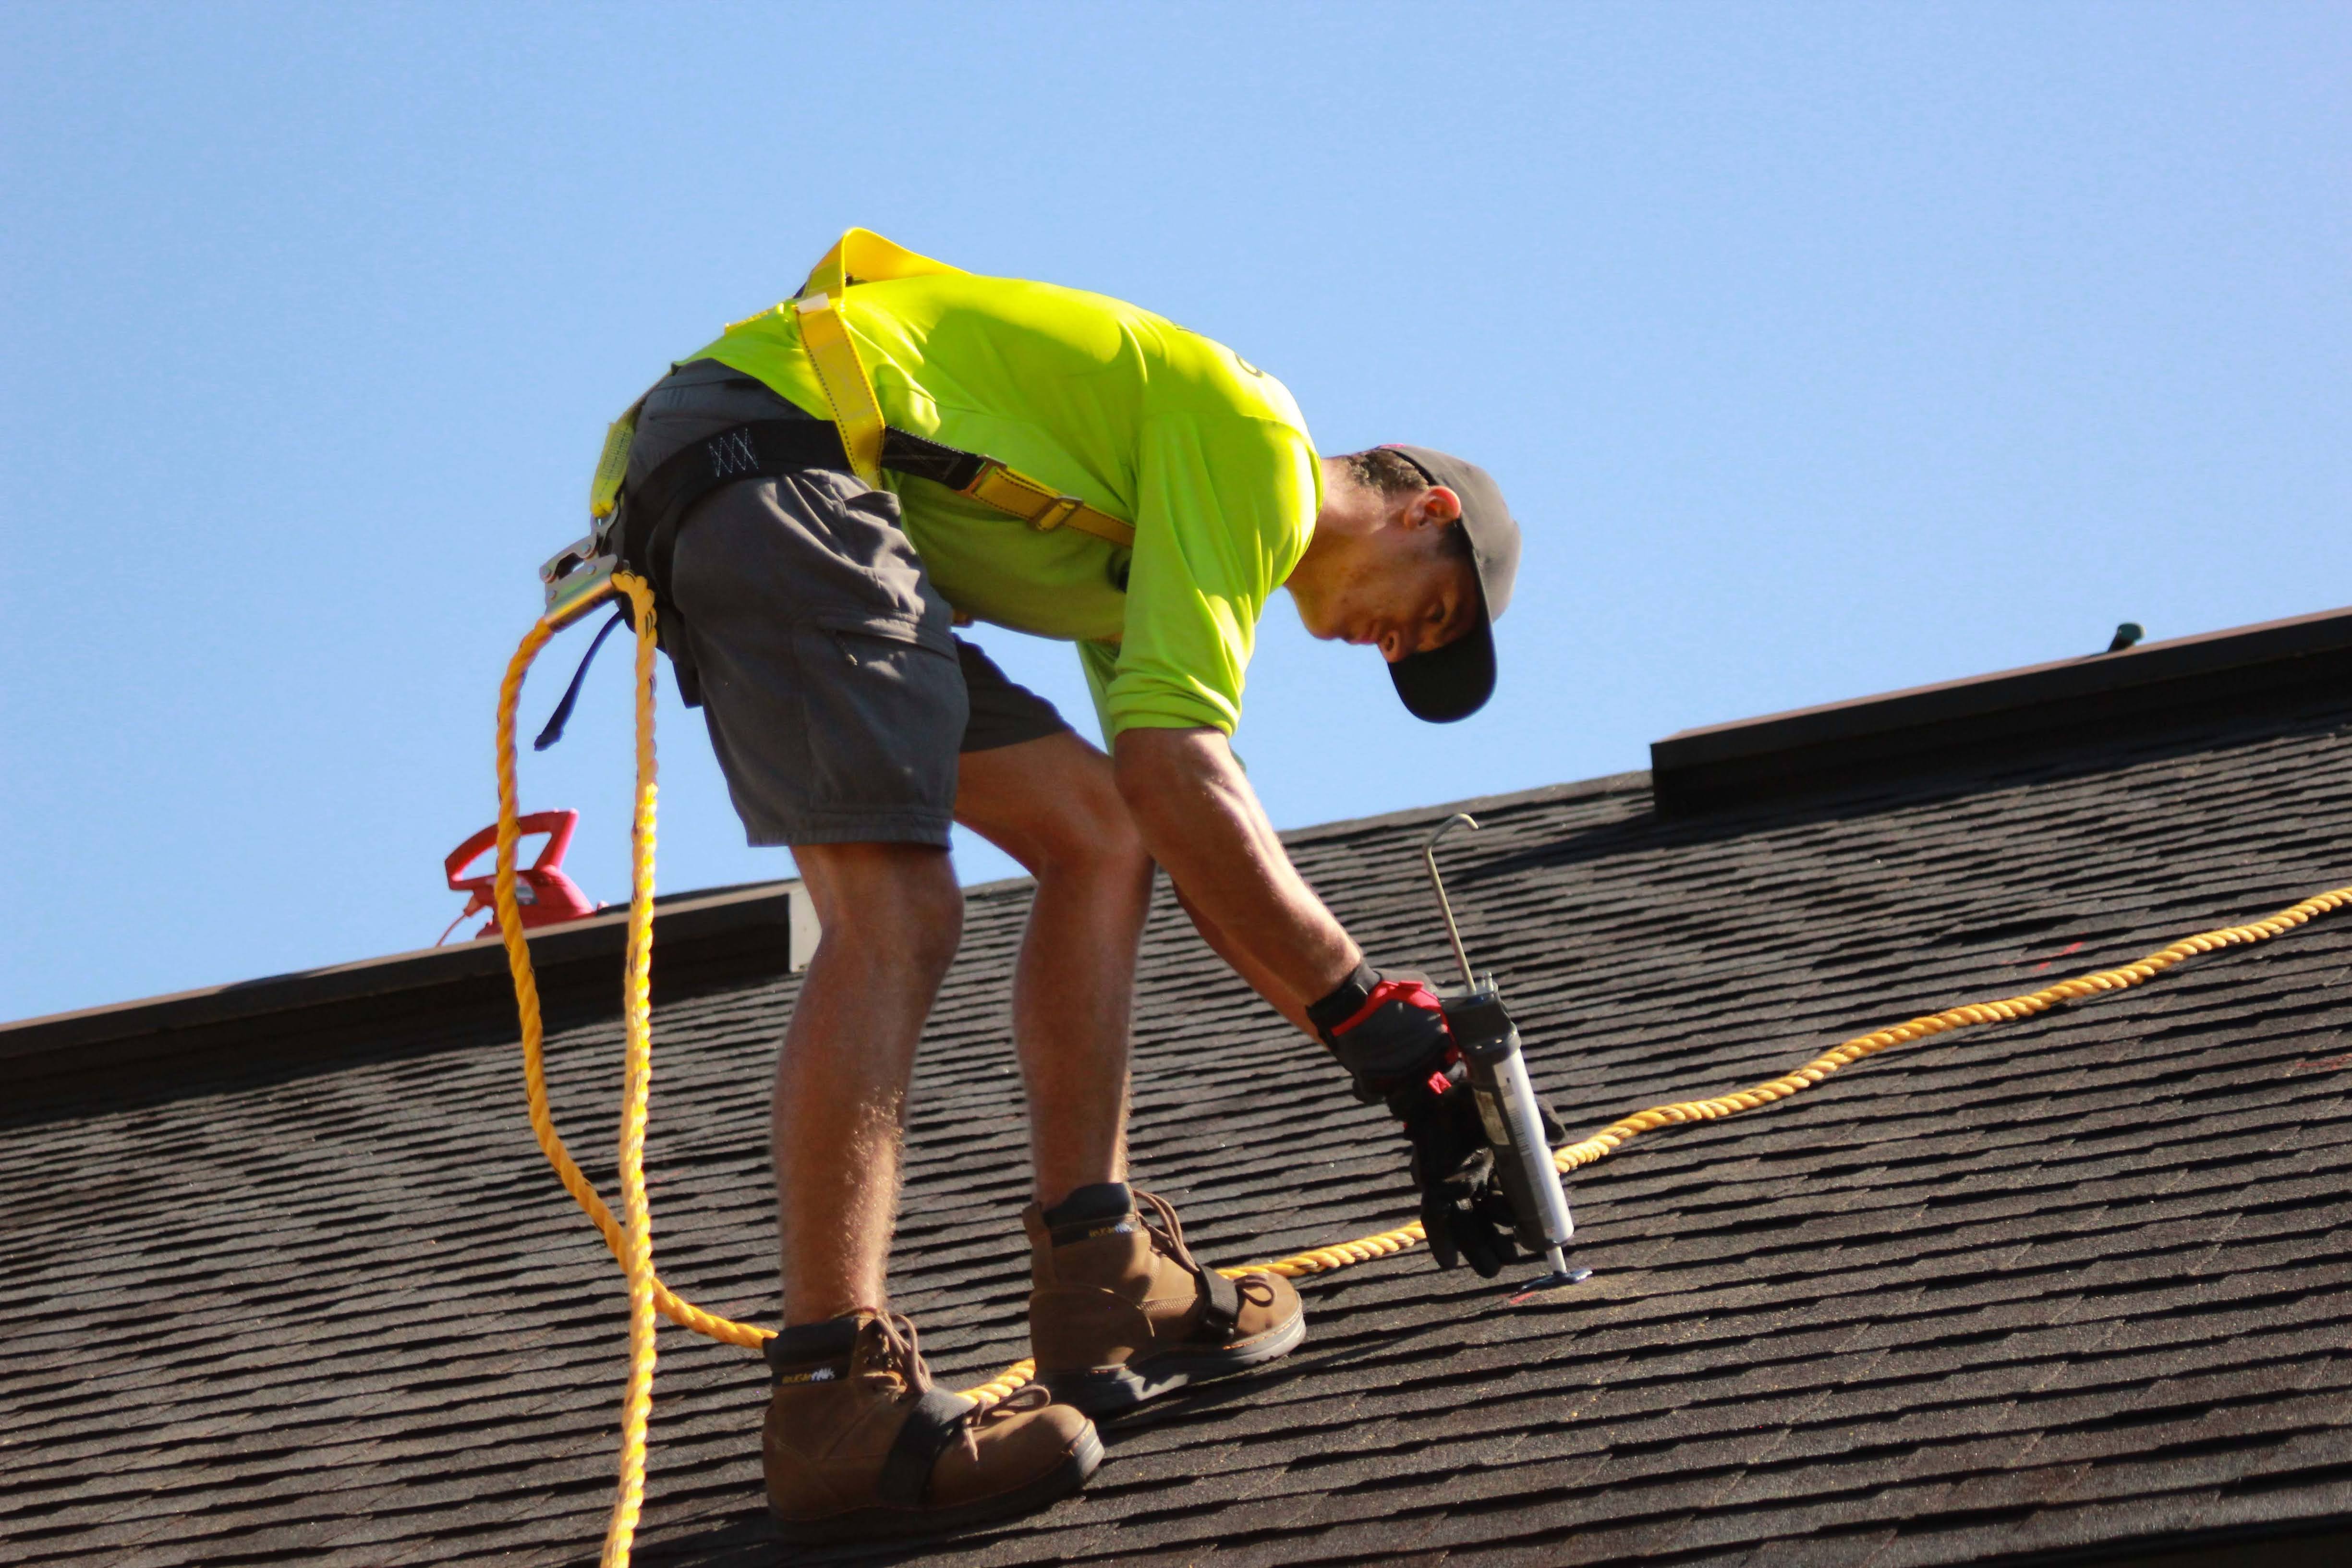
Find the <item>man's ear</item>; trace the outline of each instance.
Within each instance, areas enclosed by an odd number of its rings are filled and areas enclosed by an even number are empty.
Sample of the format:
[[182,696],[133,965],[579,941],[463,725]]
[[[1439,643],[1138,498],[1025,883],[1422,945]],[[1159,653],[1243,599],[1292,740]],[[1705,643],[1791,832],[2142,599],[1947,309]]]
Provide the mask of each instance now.
[[1431,485],[1407,504],[1405,521],[1409,530],[1457,522],[1463,513],[1458,494],[1444,485]]

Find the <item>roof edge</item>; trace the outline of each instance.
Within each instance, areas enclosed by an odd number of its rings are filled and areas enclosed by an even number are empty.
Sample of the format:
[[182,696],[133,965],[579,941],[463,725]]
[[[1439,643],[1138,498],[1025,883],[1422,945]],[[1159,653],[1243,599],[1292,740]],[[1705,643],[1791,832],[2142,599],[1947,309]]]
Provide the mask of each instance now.
[[[1450,802],[1280,830],[1276,836],[1285,846],[1313,843],[1423,822],[1438,822],[1459,813],[1496,812],[1521,806],[1618,795],[1643,795],[1651,788],[1651,773],[1639,770],[1596,776],[1590,779],[1465,798]],[[969,885],[962,889],[967,896],[998,896],[1024,891],[1034,885],[1034,879],[1023,876]]]
[[[504,942],[493,937],[0,1024],[0,1060],[45,1055],[139,1036],[236,1022],[297,1008],[400,994],[506,973]],[[789,966],[800,968],[815,939],[814,910],[800,881],[787,880],[676,895],[656,900],[656,942],[754,934],[768,929]],[[628,912],[625,907],[527,933],[534,968],[548,969],[619,955],[625,946]]]
[[1286,845],[1316,842],[1422,822],[1438,822],[1459,813],[1496,812],[1524,805],[1545,805],[1578,799],[1646,793],[1651,788],[1652,775],[1648,771],[1633,771],[1602,775],[1585,780],[1461,799],[1456,801],[1320,824],[1280,832],[1277,837]]
[[[247,1020],[301,1008],[415,992],[505,973],[503,942],[487,938],[0,1024],[0,1060],[39,1057],[128,1038]],[[656,945],[714,937],[744,937],[768,926],[793,971],[803,967],[818,934],[814,907],[799,879],[784,879],[668,895],[656,899]],[[1649,774],[1632,772],[1289,829],[1278,835],[1286,844],[1310,843],[1452,816],[1647,790]],[[620,954],[626,940],[625,908],[529,933],[534,967],[543,970]],[[969,885],[966,897],[1026,896],[1034,879],[1017,877]]]
[[2333,679],[2352,658],[2352,606],[2153,643],[1678,731],[1652,743],[1652,776],[1661,809],[1678,812],[1774,795],[1868,763],[1874,773],[1896,771],[1907,759],[1935,757],[1955,746],[2126,720],[2144,725],[2149,717],[2209,700]]

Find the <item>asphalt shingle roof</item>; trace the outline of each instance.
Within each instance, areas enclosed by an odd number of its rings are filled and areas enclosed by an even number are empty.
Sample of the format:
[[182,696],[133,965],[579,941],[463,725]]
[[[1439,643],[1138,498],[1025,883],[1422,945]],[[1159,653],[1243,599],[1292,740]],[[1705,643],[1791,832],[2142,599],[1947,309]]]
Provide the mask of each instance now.
[[[1889,1568],[2341,1529],[2352,1511],[2352,916],[2331,917],[2263,947],[2202,960],[2135,992],[1893,1050],[1767,1111],[1649,1135],[1570,1182],[1589,1284],[1529,1309],[1418,1252],[1305,1283],[1310,1338],[1272,1375],[1178,1396],[1107,1429],[1108,1462],[1082,1496],[1014,1526],[877,1558],[973,1563],[1858,1565]],[[276,1016],[260,1046],[44,1079],[12,1095],[0,1135],[0,1558],[27,1565],[593,1562],[608,1501],[625,1331],[619,1275],[530,1143],[509,1017],[420,1005]],[[1472,952],[1516,1004],[1536,1077],[1579,1135],[1632,1108],[1754,1083],[1867,1028],[2111,963],[2352,879],[2352,700],[2325,693],[2146,726],[2135,740],[2060,741],[1830,794],[1661,819],[1641,773],[1474,804],[1486,830],[1448,842],[1449,881]],[[1412,1212],[1395,1136],[1200,946],[1164,892],[1146,942],[1133,1131],[1139,1181],[1174,1198],[1202,1256],[1231,1263],[1385,1228]],[[1028,891],[981,889],[919,1063],[894,1289],[949,1387],[977,1381],[1025,1352],[1024,1144],[1003,993]],[[657,1013],[650,1173],[663,1273],[692,1300],[772,1322],[766,1078],[796,977],[737,970],[667,997]],[[664,1331],[641,1564],[771,1563],[755,1444],[765,1375],[748,1353]],[[1380,963],[1444,965],[1416,847],[1444,807],[1288,836],[1298,863]],[[619,1033],[603,982],[554,998],[551,1056],[559,1122],[608,1192]]]

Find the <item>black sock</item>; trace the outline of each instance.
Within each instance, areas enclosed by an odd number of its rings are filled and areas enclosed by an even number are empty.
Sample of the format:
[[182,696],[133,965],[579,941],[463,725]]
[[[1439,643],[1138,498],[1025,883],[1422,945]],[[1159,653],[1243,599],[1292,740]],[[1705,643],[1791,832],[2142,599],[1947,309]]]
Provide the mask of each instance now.
[[1063,1202],[1044,1212],[1043,1220],[1049,1229],[1120,1217],[1130,1212],[1134,1205],[1129,1187],[1125,1183],[1101,1183],[1081,1186],[1073,1191]]
[[763,1345],[763,1353],[772,1368],[846,1358],[855,1345],[859,1327],[857,1316],[852,1314],[816,1322],[787,1327]]

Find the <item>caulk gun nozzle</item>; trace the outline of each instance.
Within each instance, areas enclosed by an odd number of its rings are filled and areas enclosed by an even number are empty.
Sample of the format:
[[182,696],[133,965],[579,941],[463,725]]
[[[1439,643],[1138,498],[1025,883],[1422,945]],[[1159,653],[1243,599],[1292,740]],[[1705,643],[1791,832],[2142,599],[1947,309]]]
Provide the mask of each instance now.
[[1559,1247],[1547,1247],[1547,1261],[1550,1266],[1550,1272],[1523,1286],[1507,1298],[1508,1305],[1520,1305],[1547,1298],[1591,1278],[1591,1268],[1570,1266]]

